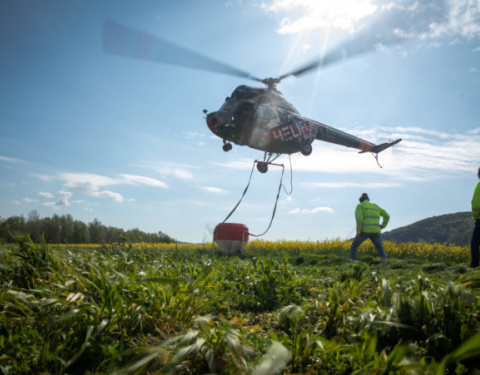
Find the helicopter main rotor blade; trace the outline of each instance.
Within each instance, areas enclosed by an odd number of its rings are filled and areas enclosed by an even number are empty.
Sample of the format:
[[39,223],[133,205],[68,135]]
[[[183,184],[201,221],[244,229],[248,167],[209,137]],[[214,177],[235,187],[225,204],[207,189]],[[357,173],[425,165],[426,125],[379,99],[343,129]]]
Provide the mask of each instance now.
[[103,46],[104,52],[134,58],[189,68],[209,71],[258,81],[262,81],[248,73],[210,58],[188,49],[137,30],[113,21],[105,21],[103,32]]
[[370,37],[366,37],[363,35],[347,42],[321,57],[317,58],[303,66],[289,73],[283,75],[279,77],[280,80],[289,76],[293,76],[297,77],[304,74],[323,67],[358,56],[359,55],[374,51],[385,46],[401,42],[403,39],[393,34],[387,39],[383,37],[378,39]]
[[335,63],[389,46],[401,44],[409,39],[413,35],[420,35],[426,31],[435,20],[433,17],[443,17],[446,13],[444,6],[441,2],[435,2],[418,5],[414,13],[408,11],[405,0],[403,2],[405,6],[391,9],[385,16],[378,16],[376,20],[372,22],[370,26],[366,27],[355,37],[349,40],[325,55],[312,61],[301,67],[279,77],[280,80],[292,75],[297,77],[316,69],[330,65]]
[[366,53],[373,51],[391,44],[400,43],[403,39],[392,34],[392,37],[387,40],[383,37],[381,41],[370,38],[367,39],[360,37],[350,41],[344,44],[323,56],[314,60],[299,68],[289,73],[283,75],[279,77],[280,80],[292,75],[296,77],[316,69],[320,68]]

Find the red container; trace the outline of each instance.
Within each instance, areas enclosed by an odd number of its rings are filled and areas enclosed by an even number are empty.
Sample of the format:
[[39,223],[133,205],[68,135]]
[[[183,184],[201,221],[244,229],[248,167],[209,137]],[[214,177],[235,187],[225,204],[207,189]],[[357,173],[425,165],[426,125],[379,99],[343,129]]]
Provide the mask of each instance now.
[[249,236],[248,228],[244,224],[234,223],[220,223],[215,227],[214,234],[214,240],[222,251],[229,254],[242,253],[245,245],[248,241]]

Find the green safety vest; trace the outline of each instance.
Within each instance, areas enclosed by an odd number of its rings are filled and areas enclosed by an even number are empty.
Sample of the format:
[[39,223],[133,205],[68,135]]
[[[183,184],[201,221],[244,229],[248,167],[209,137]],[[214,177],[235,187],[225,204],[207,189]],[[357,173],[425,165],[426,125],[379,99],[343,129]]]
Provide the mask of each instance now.
[[365,233],[381,233],[380,222],[380,217],[384,217],[383,218],[382,226],[384,227],[388,224],[389,216],[387,212],[376,204],[372,203],[368,200],[364,200],[362,203],[358,204],[355,211],[355,215],[357,226],[357,234],[364,232]]
[[475,220],[480,219],[480,182],[478,182],[475,188],[471,203],[472,211],[472,216],[473,220]]

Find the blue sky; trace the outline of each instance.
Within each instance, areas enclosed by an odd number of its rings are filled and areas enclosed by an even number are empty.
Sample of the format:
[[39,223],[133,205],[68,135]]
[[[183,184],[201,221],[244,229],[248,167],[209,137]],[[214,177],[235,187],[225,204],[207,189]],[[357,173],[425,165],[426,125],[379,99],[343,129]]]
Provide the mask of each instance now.
[[[202,110],[215,111],[238,85],[256,83],[225,75],[111,55],[102,51],[102,28],[108,18],[177,44],[263,78],[284,74],[361,34],[364,29],[393,14],[395,22],[384,22],[405,42],[394,45],[378,42],[371,53],[351,57],[346,50],[345,60],[297,78],[287,78],[278,86],[288,100],[305,116],[377,143],[403,138],[400,144],[380,154],[381,169],[370,154],[358,154],[355,150],[315,141],[312,156],[291,155],[292,175],[288,155],[278,160],[286,166],[283,182],[290,196],[282,189],[273,226],[263,238],[270,240],[317,240],[352,237],[354,230],[354,210],[362,191],[391,214],[389,230],[432,216],[469,210],[480,157],[480,0],[414,1],[337,0],[333,1],[279,0],[251,1],[197,0],[127,1],[77,0],[1,0],[0,5],[0,216],[26,215],[36,209],[41,217],[68,214],[87,223],[97,218],[105,225],[151,232],[161,231],[181,241],[211,241],[213,227],[222,222],[241,196],[249,177],[253,160],[263,157],[262,152],[235,145],[227,154],[222,149],[222,141],[208,131]],[[246,224],[252,233],[262,233],[269,225],[282,169],[271,167],[267,174],[254,173],[248,193],[230,221]]]

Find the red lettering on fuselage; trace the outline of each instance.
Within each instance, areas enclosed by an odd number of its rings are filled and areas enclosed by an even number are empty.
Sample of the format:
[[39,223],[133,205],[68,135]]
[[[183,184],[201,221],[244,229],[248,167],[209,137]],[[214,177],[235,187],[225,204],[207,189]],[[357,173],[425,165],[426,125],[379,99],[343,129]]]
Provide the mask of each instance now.
[[288,141],[292,139],[292,125],[290,124],[288,125],[286,125],[281,128],[282,133],[285,140]]
[[301,124],[293,124],[295,125],[291,125],[292,134],[294,138],[298,138],[302,136],[303,134],[303,129],[301,128]]
[[278,140],[283,141],[284,139],[283,135],[281,131],[281,129],[274,129],[273,128],[272,133],[273,138]]
[[288,141],[299,138],[306,138],[311,136],[311,127],[307,120],[306,122],[302,122],[304,121],[293,124],[292,122],[288,124],[275,129],[271,130],[272,137],[277,140],[284,141]]

